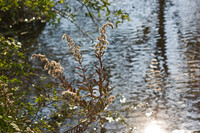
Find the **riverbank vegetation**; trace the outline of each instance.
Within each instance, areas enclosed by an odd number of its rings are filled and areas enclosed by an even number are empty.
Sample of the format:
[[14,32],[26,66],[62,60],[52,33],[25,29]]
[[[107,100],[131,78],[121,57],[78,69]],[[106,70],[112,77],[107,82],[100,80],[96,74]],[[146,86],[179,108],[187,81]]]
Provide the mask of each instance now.
[[[27,23],[38,20],[49,22],[51,24],[55,24],[60,22],[60,16],[65,18],[70,21],[70,22],[75,23],[76,17],[80,15],[85,15],[85,17],[90,17],[94,23],[96,23],[98,18],[99,19],[100,19],[114,22],[116,25],[124,21],[125,20],[129,20],[129,17],[127,13],[122,11],[123,10],[111,10],[110,8],[111,4],[112,3],[107,0],[102,0],[98,1],[94,0],[77,0],[73,1],[57,0],[56,1],[52,0],[11,0],[7,1],[0,1],[0,23],[1,29],[7,29],[7,30],[15,25],[23,22]],[[72,3],[76,3],[74,7]],[[83,14],[79,14],[79,11],[83,12],[81,13]]]
[[[109,22],[100,29],[101,34],[98,38],[99,42],[95,46],[94,56],[96,56],[98,63],[94,66],[95,72],[91,74],[87,75],[88,68],[82,64],[83,60],[82,56],[80,52],[80,47],[75,45],[70,37],[66,34],[62,37],[67,40],[70,50],[73,54],[75,59],[80,66],[76,67],[80,81],[77,81],[75,86],[71,85],[73,81],[68,81],[62,71],[63,69],[60,64],[54,61],[50,61],[43,55],[33,55],[33,57],[39,57],[41,61],[46,63],[45,69],[60,82],[59,86],[44,82],[46,77],[38,77],[38,75],[30,64],[31,64],[24,55],[21,49],[22,45],[17,39],[9,38],[13,36],[12,33],[8,35],[4,31],[12,30],[12,27],[21,23],[25,24],[37,21],[43,22],[55,25],[59,22],[62,16],[80,28],[76,23],[77,10],[84,10],[85,17],[90,17],[95,24],[98,19],[102,19],[115,22],[115,25],[129,19],[128,14],[120,10],[112,11],[110,9],[111,3],[106,0],[96,1],[80,0],[76,0],[78,6],[74,7],[70,6],[70,3],[63,0],[51,1],[53,0],[12,0],[10,1],[0,1],[0,29],[4,32],[0,32],[0,99],[1,103],[0,108],[0,132],[35,132],[58,131],[61,127],[65,129],[67,127],[67,132],[72,130],[78,132],[86,130],[91,123],[98,120],[101,128],[104,121],[102,114],[105,114],[105,109],[111,102],[114,97],[111,94],[112,88],[109,83],[105,72],[106,68],[103,64],[103,56],[108,43],[106,39],[106,26],[115,27]],[[32,84],[34,79],[39,85]],[[51,111],[46,114],[45,110]]]
[[[57,87],[62,89],[49,89],[45,88],[41,85],[39,91],[30,95],[27,91],[35,92],[31,89],[36,89],[38,88],[24,89],[24,78],[32,78],[29,76],[34,76],[28,68],[30,67],[23,60],[24,57],[22,53],[18,51],[21,46],[20,43],[10,38],[4,42],[5,38],[1,37],[1,75],[0,79],[1,95],[1,106],[0,122],[1,132],[31,132],[54,131],[59,130],[60,127],[65,126],[70,126],[64,122],[68,119],[73,119],[77,121],[72,123],[74,127],[67,130],[66,132],[82,132],[87,129],[90,124],[95,121],[96,123],[98,120],[101,128],[104,122],[102,115],[103,113],[105,116],[105,108],[111,103],[114,98],[111,94],[112,89],[107,78],[106,69],[103,62],[103,56],[107,47],[108,43],[106,39],[106,27],[113,27],[112,23],[106,23],[100,30],[101,35],[97,38],[99,42],[95,45],[94,54],[99,62],[94,67],[96,72],[88,74],[88,68],[83,63],[84,60],[80,51],[80,47],[74,44],[72,39],[68,35],[64,34],[63,37],[68,42],[69,52],[73,52],[74,58],[79,65],[77,68],[77,74],[80,78],[80,80],[76,82],[75,86],[72,85],[73,80],[69,81],[65,77],[61,64],[55,61],[49,61],[45,55],[36,54],[32,56],[32,59],[38,57],[41,61],[45,63],[44,68],[51,75],[57,79],[60,85]],[[49,114],[43,113],[44,109],[51,110]]]

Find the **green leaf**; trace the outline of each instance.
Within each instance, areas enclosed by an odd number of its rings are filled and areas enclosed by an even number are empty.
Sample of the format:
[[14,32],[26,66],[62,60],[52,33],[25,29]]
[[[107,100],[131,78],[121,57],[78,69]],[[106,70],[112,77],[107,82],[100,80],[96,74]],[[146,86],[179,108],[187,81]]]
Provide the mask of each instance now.
[[101,18],[101,15],[99,11],[98,14],[99,18]]
[[64,0],[60,0],[61,5],[63,2],[64,4]]
[[39,97],[35,99],[35,103],[36,103],[41,99]]
[[117,28],[118,26],[118,24],[122,22],[121,21],[117,21],[115,25],[116,25]]

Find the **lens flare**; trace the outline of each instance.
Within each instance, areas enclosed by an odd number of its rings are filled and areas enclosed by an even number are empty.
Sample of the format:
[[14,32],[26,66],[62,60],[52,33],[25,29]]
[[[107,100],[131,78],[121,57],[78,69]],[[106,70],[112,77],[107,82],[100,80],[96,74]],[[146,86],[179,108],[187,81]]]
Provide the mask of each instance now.
[[148,125],[147,126],[145,129],[144,133],[165,133],[161,128],[156,121],[153,121]]

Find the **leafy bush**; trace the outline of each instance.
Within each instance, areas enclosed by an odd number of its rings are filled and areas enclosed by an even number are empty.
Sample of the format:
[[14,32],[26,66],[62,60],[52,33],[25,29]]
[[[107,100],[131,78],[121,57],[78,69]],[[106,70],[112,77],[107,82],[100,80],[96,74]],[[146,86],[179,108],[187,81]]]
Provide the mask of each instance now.
[[20,82],[20,81],[16,79],[22,78],[23,75],[27,75],[27,73],[26,73],[29,66],[28,65],[24,60],[24,58],[23,53],[18,50],[21,48],[21,43],[11,38],[0,37],[0,75],[0,80],[7,82],[7,79],[10,79],[11,82],[17,81]]
[[22,80],[27,74],[29,65],[24,61],[24,57],[23,54],[19,50],[21,46],[21,43],[11,38],[7,38],[1,37],[0,40],[0,99],[1,103],[0,108],[0,131],[3,132],[11,132],[18,131],[20,130],[19,125],[24,126],[24,125],[28,119],[27,116],[21,116],[20,112],[22,111],[23,112],[24,111],[20,102],[23,98],[23,96],[21,97],[19,96],[23,93],[19,93],[19,86],[22,86]]
[[[33,132],[31,131],[39,132],[43,130],[44,128],[49,129],[49,125],[44,121],[40,120],[42,115],[40,112],[41,109],[45,107],[44,103],[48,100],[47,97],[42,96],[47,94],[47,88],[50,86],[45,86],[41,83],[39,87],[32,88],[33,91],[24,83],[31,77],[32,79],[34,75],[32,73],[33,71],[29,64],[25,60],[23,55],[20,51],[21,43],[11,38],[0,37],[0,104],[0,132]],[[30,92],[35,92],[31,94]]]
[[42,19],[48,21],[52,23],[56,23],[60,21],[59,15],[66,18],[71,22],[74,23],[74,22],[79,14],[76,13],[79,11],[84,12],[86,17],[88,17],[87,16],[91,18],[93,22],[97,22],[96,19],[99,18],[104,19],[110,21],[112,21],[111,17],[115,17],[116,18],[115,22],[117,24],[124,21],[125,20],[129,20],[129,17],[127,13],[121,10],[111,10],[110,8],[111,2],[108,2],[108,0],[101,0],[97,1],[91,0],[76,0],[72,2],[74,2],[76,6],[75,7],[71,6],[72,1],[64,0],[28,0],[2,0],[4,1],[0,1],[0,23],[2,27],[0,27],[1,28],[8,28],[12,25],[14,24],[18,24],[20,22],[30,22],[36,19]]

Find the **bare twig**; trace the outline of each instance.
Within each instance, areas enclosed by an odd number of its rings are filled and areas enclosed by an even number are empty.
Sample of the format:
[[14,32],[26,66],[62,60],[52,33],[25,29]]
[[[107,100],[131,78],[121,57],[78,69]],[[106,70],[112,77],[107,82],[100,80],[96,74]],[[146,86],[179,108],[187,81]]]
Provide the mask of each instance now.
[[61,11],[55,7],[54,6],[54,10],[58,13],[69,21],[77,27],[77,28],[83,35],[89,37],[87,38],[91,38],[89,39],[92,40],[93,43],[94,41],[95,40],[84,31],[82,30],[78,24],[74,21],[70,19],[70,14],[67,14]]

